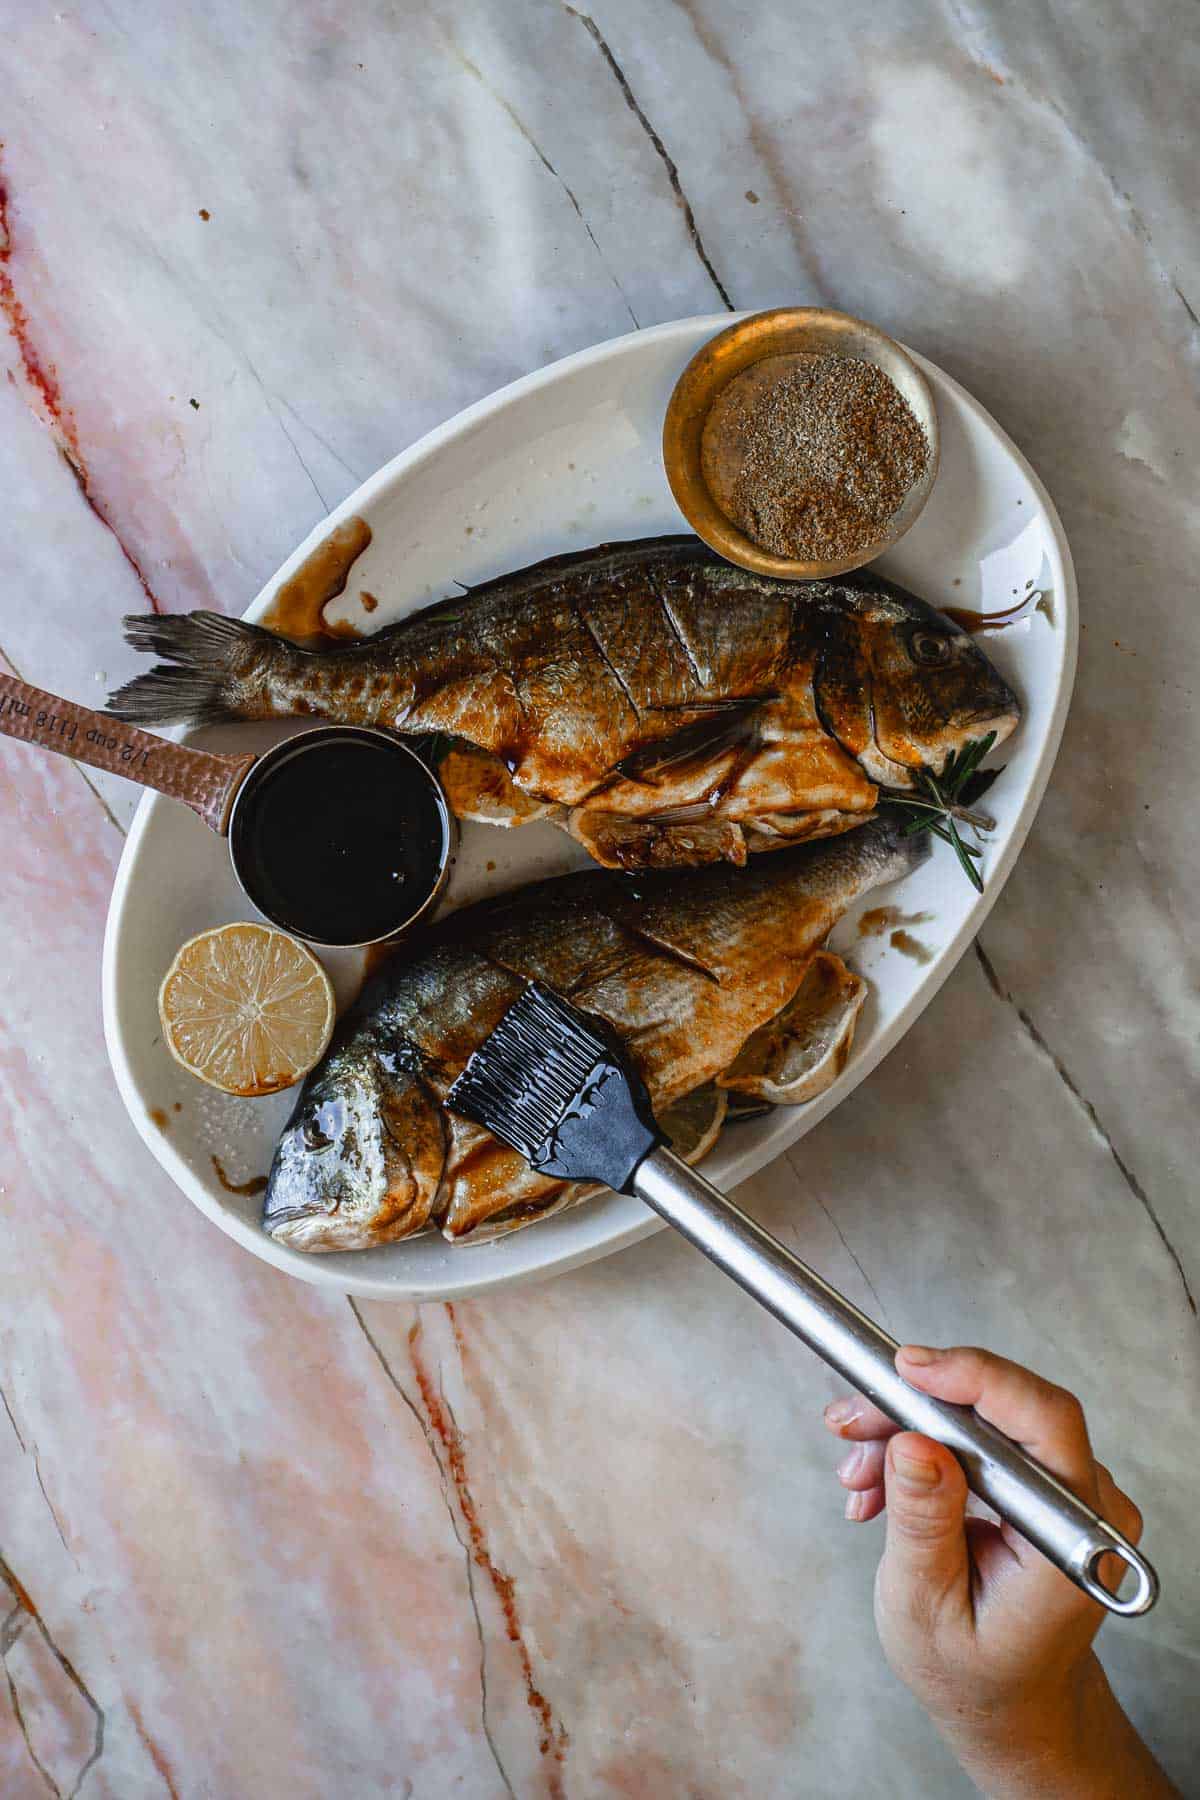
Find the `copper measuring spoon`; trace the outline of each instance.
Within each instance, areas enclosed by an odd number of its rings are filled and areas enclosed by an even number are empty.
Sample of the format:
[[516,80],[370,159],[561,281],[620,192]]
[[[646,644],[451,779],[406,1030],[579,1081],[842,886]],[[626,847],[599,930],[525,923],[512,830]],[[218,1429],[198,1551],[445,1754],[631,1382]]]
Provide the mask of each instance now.
[[[455,824],[440,784],[425,763],[393,733],[374,727],[328,725],[306,730],[262,753],[224,754],[187,747],[30,685],[0,671],[0,733],[128,779],[183,803],[229,844],[232,869],[243,892],[268,920],[313,942],[348,948],[384,940],[411,926],[437,902],[448,875]],[[248,831],[240,829],[241,820],[253,817],[247,802],[261,794],[265,778],[290,763],[319,757],[329,746],[367,743],[394,756],[398,805],[402,784],[428,809],[432,805],[441,824],[441,847],[415,907],[407,882],[397,886],[397,917],[383,930],[349,939],[324,937],[321,930],[306,930],[301,916],[284,917],[265,888]]]

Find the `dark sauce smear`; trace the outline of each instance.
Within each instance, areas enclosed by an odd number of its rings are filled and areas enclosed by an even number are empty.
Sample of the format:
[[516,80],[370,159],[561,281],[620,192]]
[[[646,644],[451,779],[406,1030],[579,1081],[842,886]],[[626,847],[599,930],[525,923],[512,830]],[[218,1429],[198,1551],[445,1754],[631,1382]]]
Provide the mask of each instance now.
[[352,515],[323,540],[288,581],[278,589],[261,621],[267,628],[301,642],[319,643],[321,639],[361,636],[354,625],[346,621],[330,622],[325,619],[324,607],[345,590],[352,566],[373,539],[370,528],[362,518]]
[[210,1156],[209,1160],[216,1173],[216,1178],[227,1193],[238,1193],[247,1201],[252,1201],[257,1193],[266,1193],[270,1184],[269,1175],[250,1175],[250,1181],[230,1181],[218,1156]]
[[1032,610],[1046,610],[1042,605],[1044,597],[1041,589],[1032,589],[1013,606],[990,613],[986,613],[953,607],[945,607],[940,610],[963,630],[972,635],[990,631],[1002,630],[1014,625]]
[[256,1197],[267,1189],[270,1179],[266,1176],[257,1176],[241,1183],[235,1183],[231,1181],[218,1157],[214,1154],[210,1158],[215,1172],[222,1188],[231,1194],[242,1197]]
[[234,860],[248,890],[264,913],[280,926],[319,943],[351,945],[383,937],[405,925],[437,889],[448,846],[445,821],[432,778],[403,747],[380,738],[346,736],[298,747],[245,791],[236,808],[231,833]]

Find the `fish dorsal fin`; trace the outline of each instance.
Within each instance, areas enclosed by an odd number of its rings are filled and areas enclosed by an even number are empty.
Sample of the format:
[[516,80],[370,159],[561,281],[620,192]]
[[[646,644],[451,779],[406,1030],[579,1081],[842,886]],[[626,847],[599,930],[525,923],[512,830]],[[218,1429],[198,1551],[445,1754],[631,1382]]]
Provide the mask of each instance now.
[[421,608],[372,635],[375,642],[386,634],[401,633],[426,624],[442,622],[467,600],[474,604],[497,593],[516,600],[533,590],[565,580],[582,567],[593,573],[603,559],[609,560],[606,575],[617,574],[625,563],[641,565],[649,559],[657,565],[665,562],[702,563],[719,561],[699,538],[685,534],[613,542],[557,554],[525,568],[502,574],[470,586],[457,577],[452,584],[463,590]]

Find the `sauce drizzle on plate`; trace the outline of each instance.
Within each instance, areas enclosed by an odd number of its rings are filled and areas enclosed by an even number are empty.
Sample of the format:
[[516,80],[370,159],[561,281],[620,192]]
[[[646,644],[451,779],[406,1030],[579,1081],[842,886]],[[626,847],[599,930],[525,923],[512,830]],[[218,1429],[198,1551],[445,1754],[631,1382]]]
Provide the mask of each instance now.
[[256,1197],[265,1191],[268,1185],[268,1177],[262,1175],[253,1177],[242,1183],[235,1183],[230,1180],[219,1158],[213,1153],[210,1159],[221,1186],[228,1193],[242,1197]]
[[362,633],[348,621],[327,622],[323,609],[345,590],[352,566],[373,540],[370,526],[356,514],[334,529],[310,554],[292,576],[278,588],[261,621],[265,627],[296,641],[361,637]]

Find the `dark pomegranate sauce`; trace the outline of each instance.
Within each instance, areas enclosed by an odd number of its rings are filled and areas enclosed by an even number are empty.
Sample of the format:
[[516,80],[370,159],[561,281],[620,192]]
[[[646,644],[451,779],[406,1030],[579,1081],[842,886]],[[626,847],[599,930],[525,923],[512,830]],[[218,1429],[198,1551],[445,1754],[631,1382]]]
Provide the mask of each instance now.
[[229,835],[234,864],[248,894],[272,922],[306,939],[330,945],[364,944],[385,937],[409,923],[436,891],[449,853],[449,820],[435,779],[414,754],[386,736],[346,728],[303,734],[249,775],[235,807]]

